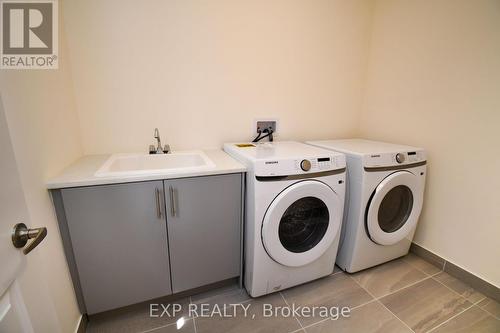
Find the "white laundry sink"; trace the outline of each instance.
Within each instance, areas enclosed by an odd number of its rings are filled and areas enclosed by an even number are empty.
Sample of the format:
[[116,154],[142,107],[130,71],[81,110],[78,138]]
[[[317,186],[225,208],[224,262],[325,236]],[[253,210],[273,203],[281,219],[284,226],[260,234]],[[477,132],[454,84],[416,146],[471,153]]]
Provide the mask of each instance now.
[[174,152],[167,154],[112,154],[94,175],[100,177],[127,176],[154,174],[179,174],[207,169],[215,167],[215,164],[208,158],[204,152],[200,151],[187,151],[183,152]]

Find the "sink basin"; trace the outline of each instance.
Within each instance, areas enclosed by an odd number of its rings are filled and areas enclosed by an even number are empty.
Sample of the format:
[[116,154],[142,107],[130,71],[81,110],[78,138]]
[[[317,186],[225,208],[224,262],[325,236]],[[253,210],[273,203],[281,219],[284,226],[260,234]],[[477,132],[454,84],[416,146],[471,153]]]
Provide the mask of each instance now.
[[200,151],[190,151],[186,152],[175,152],[167,154],[152,155],[148,154],[113,154],[94,175],[100,177],[127,176],[155,174],[168,174],[179,173],[179,174],[197,171],[211,168],[216,165],[208,158],[204,152]]

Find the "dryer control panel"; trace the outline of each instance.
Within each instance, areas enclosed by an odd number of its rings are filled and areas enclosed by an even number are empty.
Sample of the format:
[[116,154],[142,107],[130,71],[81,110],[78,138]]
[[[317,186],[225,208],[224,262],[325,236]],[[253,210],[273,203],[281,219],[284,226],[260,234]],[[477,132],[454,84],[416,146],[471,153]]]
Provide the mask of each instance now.
[[405,151],[390,153],[372,154],[368,154],[364,156],[364,166],[369,168],[382,167],[388,167],[400,165],[409,165],[417,163],[426,161],[425,150],[416,150],[414,151]]

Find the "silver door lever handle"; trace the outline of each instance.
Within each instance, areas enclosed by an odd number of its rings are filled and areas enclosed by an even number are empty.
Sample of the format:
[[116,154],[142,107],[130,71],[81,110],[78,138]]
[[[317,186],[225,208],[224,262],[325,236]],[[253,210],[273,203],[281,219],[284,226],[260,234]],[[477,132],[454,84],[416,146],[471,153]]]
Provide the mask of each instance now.
[[41,243],[47,234],[47,228],[45,227],[29,229],[27,227],[24,223],[19,223],[14,226],[12,234],[12,241],[13,245],[17,248],[21,248],[25,246],[30,238],[34,240],[30,243],[29,243],[27,247],[22,250],[25,255],[30,252]]

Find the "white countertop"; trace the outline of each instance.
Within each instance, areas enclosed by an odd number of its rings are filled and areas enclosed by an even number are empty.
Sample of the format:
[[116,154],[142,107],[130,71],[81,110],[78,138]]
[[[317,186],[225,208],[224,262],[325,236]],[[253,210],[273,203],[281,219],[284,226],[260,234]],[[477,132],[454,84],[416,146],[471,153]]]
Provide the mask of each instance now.
[[117,176],[111,177],[99,177],[95,176],[96,172],[111,155],[88,155],[81,158],[63,171],[61,174],[47,181],[46,184],[48,189],[57,189],[75,187],[111,184],[134,182],[157,180],[191,177],[235,173],[246,172],[246,167],[221,150],[202,150],[216,166],[206,169],[188,172],[168,173],[159,173],[140,175]]

